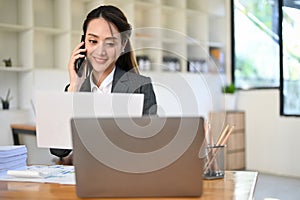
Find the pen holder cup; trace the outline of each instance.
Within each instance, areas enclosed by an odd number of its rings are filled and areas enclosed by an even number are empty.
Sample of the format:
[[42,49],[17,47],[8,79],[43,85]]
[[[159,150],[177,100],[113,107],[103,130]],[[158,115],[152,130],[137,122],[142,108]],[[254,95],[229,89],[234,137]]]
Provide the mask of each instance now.
[[219,145],[221,146],[208,146],[206,149],[206,155],[204,164],[203,175],[204,179],[215,179],[224,178],[224,168],[225,164],[224,159],[224,154],[225,146],[223,145]]

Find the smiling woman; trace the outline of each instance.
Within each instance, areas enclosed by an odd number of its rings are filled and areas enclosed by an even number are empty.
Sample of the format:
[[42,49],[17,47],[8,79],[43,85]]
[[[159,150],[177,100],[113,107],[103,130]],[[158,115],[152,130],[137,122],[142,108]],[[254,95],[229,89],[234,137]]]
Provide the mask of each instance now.
[[[96,8],[89,13],[86,18],[83,25],[83,41],[76,46],[69,61],[68,68],[70,80],[70,84],[64,89],[69,92],[85,92],[112,93],[139,93],[144,95],[143,115],[156,115],[157,109],[156,98],[150,78],[140,75],[138,69],[136,60],[130,43],[131,27],[122,11],[118,8],[113,6],[108,5]],[[85,76],[78,76],[75,69],[76,60],[86,56],[86,61],[82,67],[86,73]],[[72,150],[57,149],[51,149],[51,153],[60,157],[66,157]]]
[[[69,92],[84,91],[106,93],[140,93],[144,94],[144,103],[143,114],[156,114],[156,99],[151,81],[151,79],[138,74],[138,69],[134,53],[130,44],[131,27],[122,11],[116,7],[107,5],[109,6],[101,6],[91,11],[85,20],[83,26],[84,41],[76,46],[71,56],[68,67],[70,79],[70,83],[66,89]],[[86,53],[87,64],[84,66],[86,70],[91,69],[91,72],[85,76],[79,77],[76,73],[74,64],[77,59],[84,57],[83,52]],[[81,48],[84,44],[86,48]]]

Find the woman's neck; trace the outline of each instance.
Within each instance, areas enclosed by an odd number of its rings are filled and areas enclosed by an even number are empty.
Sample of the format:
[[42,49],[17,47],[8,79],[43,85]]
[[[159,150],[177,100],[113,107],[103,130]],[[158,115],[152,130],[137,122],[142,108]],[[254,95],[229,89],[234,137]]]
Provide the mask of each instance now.
[[93,74],[93,79],[94,83],[98,86],[96,87],[100,87],[101,84],[105,79],[113,70],[115,66],[111,66],[113,67],[109,67],[104,71],[98,72],[94,70],[93,71],[92,76]]

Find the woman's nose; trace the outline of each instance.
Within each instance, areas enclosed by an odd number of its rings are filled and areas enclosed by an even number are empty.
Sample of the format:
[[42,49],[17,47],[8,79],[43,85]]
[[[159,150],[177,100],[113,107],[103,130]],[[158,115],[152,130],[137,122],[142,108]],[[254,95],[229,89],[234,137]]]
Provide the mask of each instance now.
[[100,55],[106,55],[106,49],[104,43],[98,43],[98,44],[95,49],[95,53],[99,54]]

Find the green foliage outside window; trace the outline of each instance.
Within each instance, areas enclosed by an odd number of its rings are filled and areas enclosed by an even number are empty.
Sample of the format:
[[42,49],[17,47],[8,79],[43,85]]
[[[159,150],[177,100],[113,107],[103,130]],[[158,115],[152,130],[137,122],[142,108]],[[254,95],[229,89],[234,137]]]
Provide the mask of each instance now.
[[278,32],[277,28],[279,23],[278,18],[278,6],[276,9],[277,4],[273,1],[263,0],[234,0],[234,31],[233,38],[235,47],[234,57],[234,81],[237,87],[241,89],[262,88],[268,87],[273,88],[279,86],[279,65],[280,61],[279,48]]

